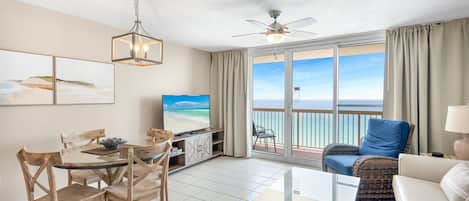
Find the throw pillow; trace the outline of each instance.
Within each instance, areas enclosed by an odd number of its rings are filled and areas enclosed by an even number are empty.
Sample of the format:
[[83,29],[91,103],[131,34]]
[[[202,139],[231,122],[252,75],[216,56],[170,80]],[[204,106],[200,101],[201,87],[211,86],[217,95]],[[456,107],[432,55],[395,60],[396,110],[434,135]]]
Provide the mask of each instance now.
[[456,165],[447,172],[442,179],[440,183],[440,186],[445,194],[449,201],[469,201],[469,162],[463,162]]

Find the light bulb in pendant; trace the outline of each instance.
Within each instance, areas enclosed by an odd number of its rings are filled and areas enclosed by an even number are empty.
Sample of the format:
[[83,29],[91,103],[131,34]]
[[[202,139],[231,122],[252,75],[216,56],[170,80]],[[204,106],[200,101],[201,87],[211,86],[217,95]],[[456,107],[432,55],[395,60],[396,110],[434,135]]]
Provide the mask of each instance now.
[[136,44],[134,47],[134,52],[137,53],[140,51],[140,46]]
[[148,56],[148,54],[149,46],[147,45],[143,45],[144,55],[145,60]]

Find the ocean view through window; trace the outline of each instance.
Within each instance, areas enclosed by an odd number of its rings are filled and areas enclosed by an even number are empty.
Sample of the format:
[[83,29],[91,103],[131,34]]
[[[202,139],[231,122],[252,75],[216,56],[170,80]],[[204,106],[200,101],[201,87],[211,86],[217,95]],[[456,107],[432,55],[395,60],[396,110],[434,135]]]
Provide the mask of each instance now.
[[[285,90],[291,90],[292,96],[292,124],[291,137],[293,153],[299,157],[306,156],[303,152],[309,152],[320,149],[333,142],[333,118],[334,108],[338,109],[337,120],[337,133],[335,141],[348,144],[358,144],[366,133],[367,121],[371,118],[382,118],[383,103],[384,69],[385,56],[383,43],[377,45],[370,45],[339,48],[338,65],[337,107],[334,107],[334,58],[333,49],[327,49],[293,52],[291,64],[292,78],[292,89],[285,89],[285,62],[283,58],[279,59],[254,59],[253,66],[253,118],[254,124],[266,129],[272,129],[277,136],[277,142],[280,146],[280,153],[286,136],[284,132],[285,116],[284,111],[285,97]],[[272,151],[270,147],[272,142],[267,142],[267,146],[263,143],[257,150]]]

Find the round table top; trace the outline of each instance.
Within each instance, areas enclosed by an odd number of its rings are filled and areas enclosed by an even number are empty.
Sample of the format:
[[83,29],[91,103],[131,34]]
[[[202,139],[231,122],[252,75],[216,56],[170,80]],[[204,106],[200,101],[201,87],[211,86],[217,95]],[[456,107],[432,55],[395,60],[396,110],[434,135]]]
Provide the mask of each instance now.
[[62,159],[63,163],[55,165],[55,167],[65,169],[99,169],[108,168],[119,167],[127,165],[127,159],[121,158],[119,152],[107,155],[98,155],[86,153],[82,151],[98,148],[103,145],[94,144],[96,145],[91,145],[84,147],[71,148],[62,150]]
[[[55,165],[54,167],[64,169],[103,169],[119,167],[126,166],[128,163],[128,159],[120,157],[120,153],[118,152],[110,154],[102,155],[86,153],[82,152],[84,151],[99,148],[104,146],[97,144],[91,144],[81,147],[71,148],[62,150],[62,159],[63,163]],[[134,145],[121,145],[124,146],[136,146]],[[147,142],[143,144],[148,145]]]

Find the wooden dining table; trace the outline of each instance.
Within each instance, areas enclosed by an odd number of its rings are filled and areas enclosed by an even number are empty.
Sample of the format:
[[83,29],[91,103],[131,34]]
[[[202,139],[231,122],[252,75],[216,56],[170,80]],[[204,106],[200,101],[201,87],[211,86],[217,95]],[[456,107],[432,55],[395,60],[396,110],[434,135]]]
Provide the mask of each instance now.
[[[117,152],[105,155],[97,154],[85,153],[89,150],[98,148],[102,148],[104,146],[97,144],[91,144],[86,146],[82,147],[71,148],[62,150],[62,163],[54,166],[54,167],[62,169],[75,170],[90,170],[98,176],[109,186],[118,183],[123,177],[126,171],[126,168],[128,164],[128,160],[120,155],[120,152]],[[133,145],[127,144],[121,145],[121,148],[130,147],[148,146],[151,143],[146,142],[141,145]],[[152,160],[152,158],[142,159],[147,161]],[[153,158],[160,157],[158,156],[154,156]]]

